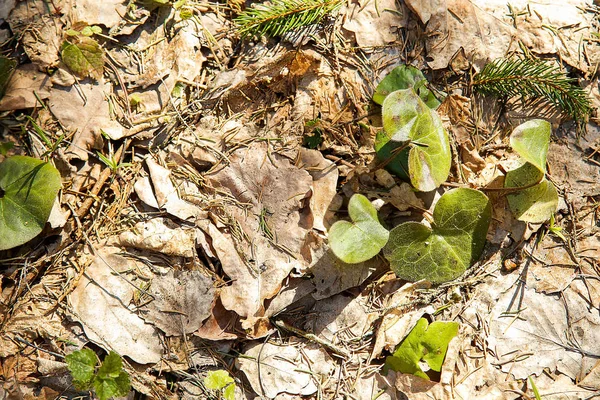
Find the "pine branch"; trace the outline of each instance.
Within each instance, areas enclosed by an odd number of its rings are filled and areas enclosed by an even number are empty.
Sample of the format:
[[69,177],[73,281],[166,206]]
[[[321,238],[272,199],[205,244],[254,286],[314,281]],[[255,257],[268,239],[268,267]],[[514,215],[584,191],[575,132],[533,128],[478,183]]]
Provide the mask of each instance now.
[[269,3],[263,3],[245,11],[235,19],[238,30],[242,37],[253,36],[251,35],[280,36],[285,33],[303,26],[314,24],[318,22],[329,13],[339,8],[342,4],[344,0],[273,0]]
[[584,120],[591,111],[591,103],[585,91],[578,86],[574,85],[575,79],[568,78],[557,66],[539,59],[529,58],[525,59],[499,59],[487,64],[481,72],[474,76],[473,84],[476,90],[484,94],[508,98],[517,97],[523,101],[543,99],[574,119],[578,121]]

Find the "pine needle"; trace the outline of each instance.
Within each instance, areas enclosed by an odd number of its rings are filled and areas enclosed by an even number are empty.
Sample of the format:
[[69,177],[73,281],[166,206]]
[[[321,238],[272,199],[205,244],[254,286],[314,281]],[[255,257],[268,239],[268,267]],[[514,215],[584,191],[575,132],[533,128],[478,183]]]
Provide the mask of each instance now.
[[484,94],[508,98],[519,97],[522,101],[542,99],[558,108],[577,121],[584,121],[591,111],[591,103],[586,93],[581,87],[574,85],[575,79],[569,78],[555,65],[539,59],[528,58],[524,59],[499,59],[487,64],[481,72],[474,76],[473,84],[476,90]]
[[337,9],[343,4],[343,0],[273,0],[269,3],[260,4],[243,12],[235,20],[239,32],[242,37],[246,37],[254,35],[260,35],[276,37],[301,27],[317,23],[329,13]]

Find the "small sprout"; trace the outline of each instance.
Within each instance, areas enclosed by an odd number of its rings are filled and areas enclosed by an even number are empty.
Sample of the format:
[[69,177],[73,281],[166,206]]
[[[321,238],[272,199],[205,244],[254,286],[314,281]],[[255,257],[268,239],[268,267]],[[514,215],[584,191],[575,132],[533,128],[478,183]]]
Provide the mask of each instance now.
[[127,395],[131,388],[129,375],[123,370],[121,357],[112,350],[107,356],[98,368],[98,359],[95,353],[89,349],[83,349],[69,354],[65,358],[68,368],[73,378],[73,382],[76,387],[82,390],[88,390],[93,389],[100,400],[106,400],[112,397],[119,397]]
[[206,388],[212,390],[219,390],[225,400],[235,400],[235,383],[234,379],[230,376],[228,372],[224,370],[216,370],[214,371],[209,371],[203,382]]

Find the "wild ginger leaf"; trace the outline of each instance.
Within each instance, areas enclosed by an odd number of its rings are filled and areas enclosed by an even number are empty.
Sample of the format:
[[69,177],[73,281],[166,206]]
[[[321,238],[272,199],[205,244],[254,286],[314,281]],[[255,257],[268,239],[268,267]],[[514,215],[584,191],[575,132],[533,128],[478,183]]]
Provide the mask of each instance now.
[[459,324],[455,322],[448,322],[436,321],[430,324],[422,317],[413,329],[397,348],[392,356],[387,357],[386,362],[386,367],[399,372],[412,374],[420,377],[429,380],[429,376],[420,367],[419,362],[422,360],[426,362],[432,370],[440,372],[447,350],[449,343],[458,333]]
[[425,279],[435,283],[445,282],[457,278],[480,257],[484,247],[488,228],[491,220],[491,204],[486,195],[476,190],[464,188],[458,188],[446,192],[439,200],[434,209],[432,228],[416,222],[408,222],[395,227],[390,233],[389,240],[383,250],[384,255],[390,263],[392,269],[400,278],[411,281]]
[[367,260],[377,255],[386,243],[390,233],[378,222],[377,211],[366,197],[359,194],[354,194],[350,200],[348,207],[349,215],[353,222],[343,221],[338,221],[332,225],[329,231],[329,243],[334,254],[343,261],[350,264],[356,264]]
[[511,146],[526,162],[520,167],[507,173],[504,184],[505,188],[515,188],[533,186],[507,195],[507,199],[511,210],[517,219],[527,222],[540,223],[548,220],[555,211],[558,205],[558,194],[553,184],[544,178],[546,170],[546,161],[551,132],[551,126],[549,122],[537,119],[526,122],[515,128],[510,137]]
[[0,165],[0,250],[12,248],[27,242],[39,234],[42,230],[50,214],[56,196],[61,186],[61,179],[58,170],[50,164],[35,158],[23,156],[15,156],[5,159]]
[[546,171],[546,161],[551,132],[551,124],[545,120],[536,119],[525,122],[514,129],[510,137],[510,144],[514,151],[518,153],[524,160],[532,164],[545,173]]
[[88,388],[94,376],[94,370],[98,360],[94,351],[87,349],[83,349],[69,354],[65,357],[65,361],[73,379],[75,385],[79,388],[84,390]]
[[64,42],[61,48],[61,57],[63,61],[73,73],[82,78],[91,77],[97,80],[101,78],[104,70],[104,51],[98,42],[94,38],[83,36],[76,36]]
[[507,172],[504,184],[505,188],[512,188],[525,187],[533,184],[539,181],[539,183],[531,187],[507,195],[507,199],[510,209],[518,220],[535,223],[541,223],[547,221],[556,211],[558,204],[558,194],[553,184],[543,177],[544,173],[531,163],[528,162],[518,168]]
[[440,105],[440,101],[435,96],[426,86],[427,80],[421,71],[416,67],[409,65],[400,65],[392,70],[378,85],[373,96],[373,101],[378,104],[382,105],[386,97],[391,93],[397,90],[406,89],[414,89],[429,108],[435,109]]
[[[437,112],[429,108],[412,89],[394,91],[385,98],[382,111],[385,134],[385,139],[381,140],[378,153],[378,159],[387,161],[385,157],[390,155],[400,147],[408,145],[408,173],[411,184],[419,191],[429,191],[433,190],[446,180],[449,174],[451,163],[451,153],[448,135]],[[390,160],[394,162],[402,162],[402,157],[407,157],[401,152],[398,160]]]

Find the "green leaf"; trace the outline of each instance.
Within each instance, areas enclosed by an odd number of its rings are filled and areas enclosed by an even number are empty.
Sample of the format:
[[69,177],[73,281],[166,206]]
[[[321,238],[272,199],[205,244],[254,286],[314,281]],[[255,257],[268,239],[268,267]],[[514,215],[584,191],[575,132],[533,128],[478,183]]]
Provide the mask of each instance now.
[[389,141],[394,142],[387,149],[390,155],[393,148],[408,145],[408,172],[411,184],[420,191],[429,191],[433,190],[446,180],[449,174],[451,163],[451,153],[448,135],[437,112],[429,108],[411,88],[404,90],[397,90],[386,97],[383,103],[383,125],[388,142],[383,139],[378,158],[385,161],[385,154],[381,151]]
[[398,90],[412,88],[427,105],[429,108],[436,109],[441,103],[426,86],[427,80],[421,71],[415,67],[410,65],[400,65],[392,70],[378,85],[373,96],[373,101],[378,104],[382,105],[386,97],[391,93]]
[[389,240],[383,251],[384,255],[389,261],[392,269],[400,278],[411,281],[426,279],[434,283],[446,282],[458,277],[480,257],[485,244],[486,235],[491,219],[491,204],[487,196],[476,190],[464,188],[457,188],[446,192],[439,200],[434,209],[432,228],[416,222],[409,222],[399,225],[390,232]]
[[329,243],[334,254],[343,261],[350,264],[356,264],[367,260],[377,255],[386,243],[390,233],[378,222],[377,211],[366,197],[359,194],[354,194],[349,202],[348,209],[350,217],[353,222],[343,221],[338,221],[332,225],[329,231]]
[[67,355],[65,358],[66,363],[75,384],[79,388],[85,390],[89,387],[94,376],[94,369],[98,361],[95,352],[89,349],[83,349]]
[[17,63],[16,61],[4,56],[0,56],[0,99],[4,96],[6,88],[15,69],[16,69]]
[[558,206],[558,194],[553,184],[543,177],[544,173],[531,163],[528,162],[518,168],[507,172],[504,183],[505,188],[523,187],[531,185],[537,182],[541,182],[529,188],[513,193],[507,195],[508,204],[511,210],[517,219],[522,221],[534,223],[542,223],[549,219],[555,212]]
[[112,397],[118,397],[128,395],[130,385],[128,376],[124,371],[116,378],[103,379],[95,375],[92,386],[97,396],[100,400],[106,400]]
[[0,165],[0,250],[12,248],[27,242],[39,234],[42,230],[50,214],[56,196],[61,186],[60,173],[50,164],[34,158],[23,156],[15,156],[6,159]]
[[208,389],[216,390],[220,390],[224,388],[235,381],[229,374],[227,370],[216,370],[214,371],[209,371],[207,375],[204,379],[204,386]]
[[532,164],[545,173],[546,171],[546,161],[551,132],[551,124],[545,120],[536,119],[525,122],[514,129],[510,137],[510,144],[515,152],[526,161]]
[[546,221],[554,214],[558,205],[558,194],[553,184],[544,178],[546,170],[546,161],[551,132],[551,126],[549,122],[537,119],[526,122],[515,128],[510,137],[511,146],[526,162],[520,167],[507,173],[504,184],[505,188],[515,188],[533,186],[507,195],[507,199],[511,210],[517,219],[527,222],[538,223]]
[[98,376],[103,379],[112,378],[117,378],[122,371],[122,359],[116,352],[112,351],[105,357],[101,366],[98,371]]
[[6,156],[10,150],[11,149],[14,147],[14,142],[9,141],[7,142],[0,142],[0,154]]
[[82,78],[89,77],[99,80],[102,76],[104,68],[104,51],[98,42],[91,37],[81,36],[82,37],[71,38],[70,41],[65,41],[61,48],[61,58],[71,71]]
[[419,362],[422,360],[426,362],[432,370],[440,372],[447,350],[449,342],[458,334],[459,323],[453,322],[448,322],[436,321],[428,325],[427,319],[421,318],[415,327],[397,348],[393,355],[386,358],[386,367],[399,372],[412,374],[423,378],[429,380],[429,376],[419,367]]
[[223,396],[225,399],[226,400],[235,400],[235,384],[231,384],[225,388],[223,392]]

